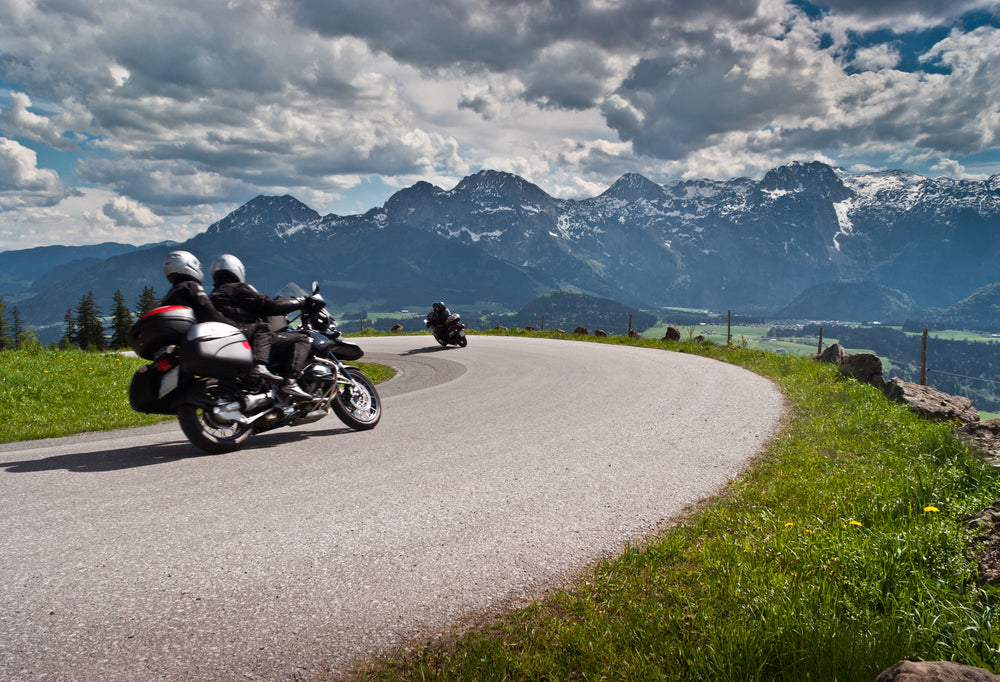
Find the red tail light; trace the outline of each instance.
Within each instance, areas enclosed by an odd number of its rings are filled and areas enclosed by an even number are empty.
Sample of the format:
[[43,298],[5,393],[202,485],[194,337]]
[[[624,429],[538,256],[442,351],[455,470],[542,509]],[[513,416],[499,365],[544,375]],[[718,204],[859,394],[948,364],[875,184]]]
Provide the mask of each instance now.
[[154,368],[158,371],[162,373],[167,372],[172,366],[172,361],[168,358],[165,357],[158,360],[154,363]]

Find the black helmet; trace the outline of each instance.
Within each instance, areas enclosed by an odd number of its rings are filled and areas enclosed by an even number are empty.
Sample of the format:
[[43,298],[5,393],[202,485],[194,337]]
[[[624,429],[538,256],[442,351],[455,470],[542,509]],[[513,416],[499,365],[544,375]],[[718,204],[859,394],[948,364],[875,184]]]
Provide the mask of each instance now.
[[219,284],[227,282],[245,282],[245,268],[241,261],[235,256],[230,254],[222,254],[215,259],[211,267],[211,273],[215,284]]
[[166,277],[172,285],[184,280],[194,280],[199,283],[203,283],[203,275],[199,260],[192,253],[185,251],[174,251],[167,254],[164,263],[164,273]]
[[444,303],[440,301],[433,303],[432,308],[435,312],[439,312],[443,311],[446,307]]

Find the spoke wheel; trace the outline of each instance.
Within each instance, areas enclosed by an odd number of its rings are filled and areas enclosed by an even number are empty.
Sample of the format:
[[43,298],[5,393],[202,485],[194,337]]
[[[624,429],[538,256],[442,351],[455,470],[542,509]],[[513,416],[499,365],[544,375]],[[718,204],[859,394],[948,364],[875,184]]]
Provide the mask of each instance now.
[[381,416],[381,402],[375,386],[358,369],[348,368],[345,373],[353,380],[354,384],[338,384],[336,397],[332,403],[332,409],[345,424],[354,430],[367,430],[375,427]]
[[[217,408],[198,406],[186,403],[178,409],[178,419],[182,430],[191,443],[207,453],[218,454],[231,452],[240,449],[253,433],[253,426],[222,417]],[[224,394],[217,385],[206,388],[206,396],[217,406],[223,405],[233,399]]]

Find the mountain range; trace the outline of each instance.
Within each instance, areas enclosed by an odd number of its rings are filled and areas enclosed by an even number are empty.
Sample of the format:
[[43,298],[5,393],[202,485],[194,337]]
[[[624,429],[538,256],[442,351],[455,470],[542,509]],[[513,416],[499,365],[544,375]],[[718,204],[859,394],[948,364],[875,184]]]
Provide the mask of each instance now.
[[207,264],[220,252],[234,253],[246,263],[249,282],[269,294],[288,282],[318,279],[335,308],[395,309],[444,299],[450,304],[476,304],[482,309],[513,310],[551,290],[570,289],[644,308],[678,307],[827,319],[831,300],[865,319],[884,319],[886,307],[902,318],[949,307],[1000,280],[1000,261],[991,257],[1000,245],[1000,175],[981,181],[926,178],[903,170],[855,174],[817,162],[796,163],[770,170],[762,179],[688,180],[662,186],[638,174],[626,174],[599,196],[585,199],[557,199],[517,175],[487,170],[468,176],[448,191],[422,181],[392,195],[383,206],[352,216],[322,215],[292,197],[258,196],[185,243],[147,246],[118,253],[30,285],[37,294],[17,302],[25,319],[37,326],[56,321],[88,291],[108,303],[115,289],[134,301],[145,284],[166,291],[160,267],[164,255],[173,248],[189,249]]

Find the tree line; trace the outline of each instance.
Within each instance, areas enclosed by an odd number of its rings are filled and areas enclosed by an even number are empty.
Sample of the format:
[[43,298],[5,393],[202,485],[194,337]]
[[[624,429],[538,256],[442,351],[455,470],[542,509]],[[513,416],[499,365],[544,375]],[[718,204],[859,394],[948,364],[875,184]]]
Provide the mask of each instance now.
[[[152,286],[145,286],[134,308],[129,308],[120,289],[114,293],[110,315],[104,316],[92,291],[81,297],[77,305],[67,308],[64,318],[64,333],[57,346],[64,348],[75,347],[96,351],[125,349],[129,347],[128,333],[135,320],[159,305],[159,300]],[[16,306],[11,307],[9,313],[4,299],[0,295],[0,350],[19,349],[40,344],[30,325],[24,323],[20,312]]]

